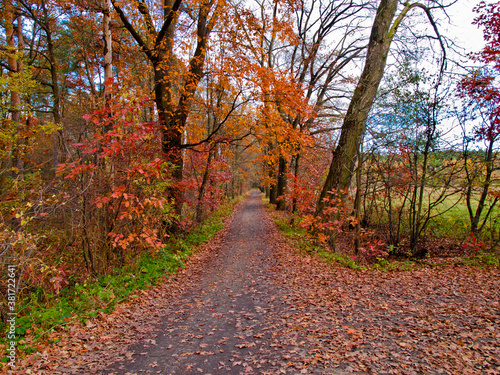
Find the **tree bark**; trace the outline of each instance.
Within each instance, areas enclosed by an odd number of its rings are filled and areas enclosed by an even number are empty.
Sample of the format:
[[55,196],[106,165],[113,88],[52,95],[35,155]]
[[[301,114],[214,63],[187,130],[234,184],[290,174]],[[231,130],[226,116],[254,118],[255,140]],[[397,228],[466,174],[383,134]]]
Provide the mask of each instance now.
[[[293,164],[294,164],[294,182],[296,186],[298,179],[300,162],[300,158],[301,154],[299,149],[295,156]],[[295,193],[293,197],[292,208],[292,213],[298,212],[297,211],[297,197]]]
[[[497,169],[494,164],[495,155],[494,150],[494,145],[495,139],[491,139],[489,143],[488,148],[485,152],[484,163],[486,166],[486,172],[484,181],[482,184],[481,194],[475,210],[472,208],[473,194],[473,182],[474,177],[470,178],[467,170],[468,186],[466,196],[466,202],[469,214],[470,228],[470,232],[476,236],[481,232],[489,217],[493,208],[499,200],[496,197],[485,215],[483,211],[485,210],[486,202],[492,181],[493,175]],[[480,225],[481,216],[484,215],[482,225]],[[464,162],[467,167],[467,155]]]
[[278,162],[278,167],[277,184],[276,188],[277,202],[277,210],[282,210],[282,211],[286,209],[286,205],[285,198],[287,183],[287,175],[286,177],[287,169],[287,162],[284,156],[280,156]]
[[390,34],[391,24],[396,12],[398,0],[382,0],[378,8],[372,28],[367,51],[365,66],[352,98],[343,123],[339,142],[334,152],[328,175],[318,201],[315,215],[322,213],[325,205],[324,198],[333,190],[340,191],[349,186],[353,171],[358,148],[364,131],[367,117],[372,105],[385,68],[390,45],[392,38]]
[[276,169],[275,165],[271,165],[268,170],[270,183],[269,184],[269,198],[270,204],[277,204],[277,198],[278,196],[277,191],[277,187],[276,183],[277,179],[276,173]]
[[[180,218],[182,211],[182,191],[179,183],[183,177],[182,139],[192,100],[202,77],[209,35],[217,19],[217,13],[209,19],[212,3],[204,1],[200,3],[197,24],[197,43],[195,52],[189,63],[188,71],[181,81],[184,82],[177,105],[173,99],[173,75],[176,70],[177,61],[173,51],[173,39],[178,10],[182,0],[165,0],[164,5],[164,22],[160,31],[156,32],[146,4],[142,1],[138,2],[137,9],[143,15],[145,24],[150,37],[154,42],[154,46],[148,45],[131,23],[116,1],[111,0],[113,5],[124,25],[152,64],[154,70],[155,102],[158,112],[159,122],[162,127],[162,151],[165,157],[173,165],[172,176],[174,182],[168,192],[169,196],[174,199],[176,215]],[[170,232],[177,231],[174,223],[166,230]]]
[[110,0],[104,0],[103,17],[103,25],[104,53],[104,95],[105,103],[108,103],[111,97],[109,84],[112,77],[112,37],[110,24],[111,24],[110,12],[111,8]]
[[203,218],[203,200],[207,184],[210,171],[211,162],[213,157],[213,152],[211,149],[208,154],[208,157],[201,183],[198,194],[196,209],[196,222],[200,223]]
[[[21,72],[21,62],[19,61],[18,50],[15,44],[15,37],[14,20],[16,17],[14,7],[11,0],[6,0],[4,4],[5,6],[5,28],[7,47],[7,61],[11,76],[12,75]],[[21,100],[20,93],[14,89],[10,93],[10,109],[12,124],[16,130],[19,128]],[[20,145],[19,139],[15,139],[13,144],[11,165],[12,167],[12,175],[15,176],[21,172],[20,164],[21,162],[19,149]],[[18,23],[21,23],[21,17],[17,16]],[[21,40],[17,43],[22,45],[22,32],[21,35]]]
[[[47,59],[49,62],[49,70],[51,78],[51,85],[50,83],[53,98],[52,109],[52,113],[55,124],[62,126],[61,120],[60,105],[61,100],[60,96],[59,75],[59,70],[56,57],[49,11],[45,0],[41,0],[41,5],[44,18],[36,20],[44,31],[46,35],[47,45]],[[61,129],[53,133],[52,137],[53,147],[53,172],[55,177],[55,172],[60,161],[60,153],[63,149],[63,130]]]

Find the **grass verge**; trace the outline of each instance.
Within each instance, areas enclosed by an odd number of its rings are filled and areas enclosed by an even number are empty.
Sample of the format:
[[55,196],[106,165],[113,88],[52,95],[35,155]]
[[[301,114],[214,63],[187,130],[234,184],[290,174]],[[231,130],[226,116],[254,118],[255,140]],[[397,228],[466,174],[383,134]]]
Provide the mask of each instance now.
[[454,265],[464,265],[481,268],[490,267],[500,267],[500,253],[479,251],[475,256],[467,257],[454,258],[449,261],[437,263],[415,259],[396,260],[377,258],[375,262],[367,266],[358,264],[356,260],[345,255],[333,252],[326,248],[309,234],[306,229],[300,227],[300,218],[284,212],[279,212],[275,210],[275,205],[269,204],[267,200],[263,197],[266,207],[274,222],[292,246],[305,253],[313,255],[330,264],[336,264],[356,270],[372,269],[386,272],[399,271],[411,271],[424,266],[436,267]]
[[500,267],[500,252],[497,251],[496,253],[492,252],[487,252],[479,251],[475,256],[466,258],[464,259],[464,263],[468,265],[482,267],[487,266]]
[[332,252],[327,249],[321,244],[317,243],[315,239],[310,236],[306,229],[300,226],[300,217],[294,217],[287,213],[275,211],[275,206],[270,204],[265,200],[264,202],[274,222],[281,231],[289,243],[295,248],[302,252],[314,255],[318,257],[322,260],[330,264],[337,264],[357,270],[361,270],[367,267],[357,264],[355,260],[344,255]]

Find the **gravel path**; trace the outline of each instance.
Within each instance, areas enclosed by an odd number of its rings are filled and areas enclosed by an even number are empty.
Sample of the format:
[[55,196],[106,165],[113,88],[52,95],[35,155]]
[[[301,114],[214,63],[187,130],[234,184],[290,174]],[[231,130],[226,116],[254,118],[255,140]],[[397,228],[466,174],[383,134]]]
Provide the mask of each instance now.
[[285,353],[294,351],[281,345],[275,328],[282,322],[278,318],[284,310],[291,310],[282,297],[281,289],[274,280],[272,268],[275,263],[266,235],[270,226],[268,216],[264,211],[259,192],[253,191],[236,214],[227,230],[225,240],[217,251],[217,255],[207,263],[192,287],[172,305],[164,308],[164,322],[150,338],[132,346],[133,356],[131,360],[119,362],[111,367],[106,373],[123,374],[131,373],[144,374],[203,374],[278,373],[283,361],[291,357]]

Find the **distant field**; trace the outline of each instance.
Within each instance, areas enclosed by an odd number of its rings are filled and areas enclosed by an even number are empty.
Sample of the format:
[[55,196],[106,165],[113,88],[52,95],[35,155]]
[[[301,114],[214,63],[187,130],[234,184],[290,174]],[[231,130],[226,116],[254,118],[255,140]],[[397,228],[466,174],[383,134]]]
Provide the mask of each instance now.
[[[431,214],[432,218],[425,233],[438,237],[457,236],[455,237],[463,238],[469,235],[470,227],[469,213],[467,207],[465,199],[459,192],[448,197],[441,203],[432,209]],[[500,207],[498,205],[492,211],[483,231],[483,235],[488,239],[490,239],[492,232],[498,237],[500,226]],[[483,218],[488,210],[491,200],[487,200],[487,204],[483,210]],[[426,205],[429,201],[424,201],[423,208],[423,213],[426,213]],[[477,206],[477,198],[473,203],[473,211]],[[393,205],[401,204],[401,201],[393,200]],[[380,220],[387,222],[387,213]],[[405,211],[408,212],[408,201],[406,204]],[[436,197],[438,193],[434,193],[432,198]],[[380,200],[379,204],[384,203]]]

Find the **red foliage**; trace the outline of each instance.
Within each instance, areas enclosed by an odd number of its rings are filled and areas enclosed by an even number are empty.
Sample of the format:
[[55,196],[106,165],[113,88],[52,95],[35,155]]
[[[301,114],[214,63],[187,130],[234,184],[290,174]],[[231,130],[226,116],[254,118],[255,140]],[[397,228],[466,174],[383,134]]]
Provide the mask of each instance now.
[[474,233],[470,233],[469,238],[464,242],[463,247],[471,250],[476,254],[480,252],[484,251],[488,248],[487,247],[483,242],[478,240],[475,236]]
[[474,10],[480,14],[473,22],[482,27],[484,38],[487,43],[483,50],[476,54],[471,55],[472,59],[491,67],[492,71],[476,71],[465,77],[459,84],[459,90],[462,97],[469,97],[483,110],[490,123],[475,130],[479,139],[494,140],[500,133],[500,88],[496,81],[496,77],[500,72],[500,2],[492,4],[485,4],[484,0]]
[[[350,232],[349,228],[354,228],[358,223],[360,218],[353,215],[354,210],[353,205],[353,199],[347,196],[349,190],[339,191],[331,191],[329,196],[325,198],[326,205],[324,210],[320,216],[306,215],[300,226],[308,229],[321,242],[325,244],[329,241],[328,235],[336,236],[336,233],[342,233],[347,234]],[[386,247],[385,242],[376,238],[373,231],[366,230],[362,227],[359,234],[362,245],[359,249],[367,258],[386,258],[389,254],[385,251]]]
[[84,140],[73,145],[78,151],[80,159],[60,165],[58,173],[73,184],[75,193],[85,197],[83,205],[78,211],[84,216],[102,219],[96,220],[96,228],[82,228],[83,243],[99,244],[96,248],[88,251],[102,254],[109,245],[120,251],[136,251],[157,249],[161,246],[162,236],[159,230],[163,221],[168,221],[173,214],[173,210],[169,206],[168,196],[165,192],[172,184],[170,163],[157,157],[160,153],[157,140],[158,131],[156,123],[140,122],[141,108],[148,103],[146,98],[138,102],[129,97],[122,101],[117,94],[117,99],[113,100],[109,106],[84,118],[95,126],[93,132]]
[[483,1],[473,10],[480,14],[474,21],[475,24],[483,28],[483,33],[484,39],[487,43],[484,49],[475,56],[476,59],[487,63],[493,63],[495,70],[500,71],[500,61],[498,55],[500,48],[500,2],[489,4],[487,4]]

